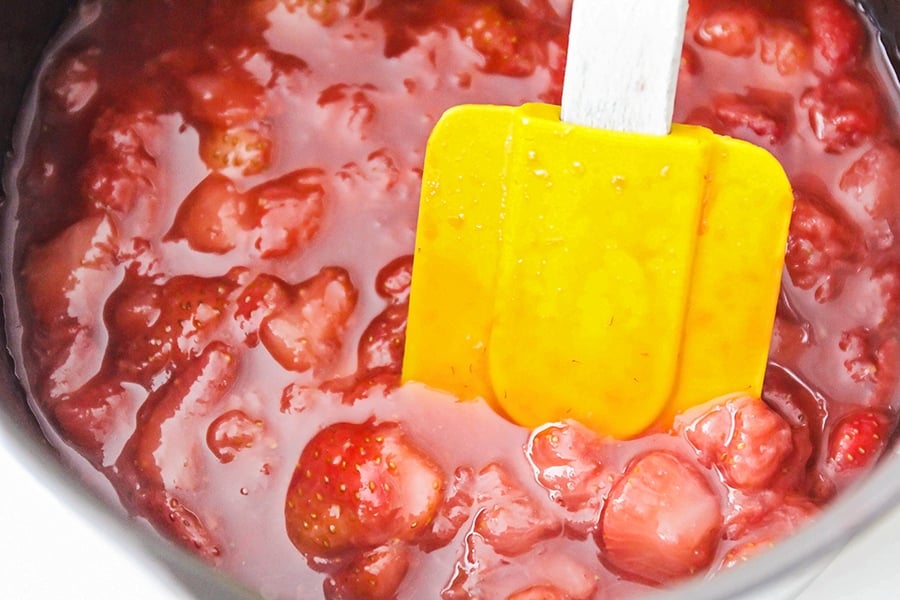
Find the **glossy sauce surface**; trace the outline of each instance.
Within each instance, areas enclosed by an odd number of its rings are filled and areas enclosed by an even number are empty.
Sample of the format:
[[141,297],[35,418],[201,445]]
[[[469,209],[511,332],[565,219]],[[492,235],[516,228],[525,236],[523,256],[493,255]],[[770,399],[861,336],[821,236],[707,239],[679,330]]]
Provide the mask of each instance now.
[[723,398],[679,418],[672,431],[651,431],[629,442],[601,439],[574,423],[549,424],[531,431],[509,423],[481,403],[458,403],[446,394],[398,383],[422,160],[426,136],[443,109],[461,103],[559,102],[569,5],[565,0],[259,1],[248,3],[88,2],[67,42],[52,53],[39,81],[37,109],[14,180],[17,217],[14,264],[24,336],[20,356],[35,404],[60,438],[110,481],[124,508],[269,598],[613,598],[737,565],[811,519],[830,498],[871,467],[895,428],[900,364],[900,214],[896,92],[875,67],[871,34],[855,11],[839,0],[691,2],[675,118],[764,145],[782,162],[794,185],[796,202],[764,399]]

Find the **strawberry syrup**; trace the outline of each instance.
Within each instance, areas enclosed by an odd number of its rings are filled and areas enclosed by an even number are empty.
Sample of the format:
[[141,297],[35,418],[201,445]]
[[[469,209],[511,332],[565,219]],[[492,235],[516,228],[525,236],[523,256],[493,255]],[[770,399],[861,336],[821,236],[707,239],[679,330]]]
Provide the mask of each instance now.
[[428,132],[445,108],[462,103],[559,102],[566,47],[568,0],[259,0],[255,2],[85,2],[39,72],[32,112],[19,138],[6,223],[14,248],[6,272],[13,352],[35,410],[62,452],[131,514],[268,598],[622,598],[738,565],[811,520],[832,497],[871,468],[892,437],[900,407],[900,153],[895,88],[884,75],[870,26],[843,0],[692,0],[674,116],[766,147],[782,162],[793,183],[796,200],[763,400],[737,396],[712,401],[630,441],[603,440],[574,422],[546,424],[532,431],[508,422],[480,402],[461,403],[446,394],[399,381],[422,161]]

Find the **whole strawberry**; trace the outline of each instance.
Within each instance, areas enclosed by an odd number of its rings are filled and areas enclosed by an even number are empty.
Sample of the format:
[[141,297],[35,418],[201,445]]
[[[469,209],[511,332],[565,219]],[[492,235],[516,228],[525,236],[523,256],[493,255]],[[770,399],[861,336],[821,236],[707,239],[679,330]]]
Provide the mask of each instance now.
[[430,459],[408,441],[397,424],[389,422],[377,424],[370,420],[361,424],[339,423],[329,426],[313,437],[302,452],[288,489],[285,505],[285,516],[288,535],[298,550],[307,556],[334,557],[348,550],[372,548],[392,540],[409,540],[425,529],[434,517],[442,499],[443,475]]

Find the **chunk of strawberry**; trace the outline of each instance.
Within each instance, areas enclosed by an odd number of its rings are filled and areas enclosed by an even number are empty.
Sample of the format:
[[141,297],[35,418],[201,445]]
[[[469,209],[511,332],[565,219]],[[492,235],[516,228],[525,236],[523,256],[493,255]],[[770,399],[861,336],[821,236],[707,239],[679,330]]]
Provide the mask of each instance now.
[[515,592],[508,597],[507,600],[570,600],[571,597],[564,591],[555,586],[548,584],[538,584]]
[[111,218],[100,215],[86,217],[65,229],[45,245],[32,247],[27,253],[22,273],[31,304],[37,319],[45,327],[52,325],[57,327],[66,321],[72,319],[83,324],[89,323],[96,312],[96,302],[104,296],[103,290],[115,277],[114,269],[119,241],[117,231]]
[[485,72],[515,77],[522,77],[530,75],[542,61],[543,51],[533,36],[522,30],[521,22],[504,13],[501,7],[490,4],[473,4],[465,14],[458,28],[461,37],[466,40],[485,58],[482,68]]
[[873,247],[882,250],[889,248],[900,233],[900,196],[895,192],[900,186],[900,152],[895,146],[887,144],[878,144],[855,161],[842,175],[839,182],[839,189],[846,194],[848,208],[866,227],[866,233]]
[[333,362],[341,351],[344,334],[357,302],[357,292],[345,270],[337,267],[326,267],[313,277],[292,287],[290,304],[277,308],[261,322],[259,332],[260,340],[269,352],[285,369],[302,372],[311,369],[321,369]]
[[562,424],[549,424],[534,430],[526,447],[526,455],[534,470],[538,481],[548,492],[550,498],[570,511],[578,513],[585,522],[595,523],[602,507],[602,500],[611,485],[611,479],[603,466],[601,442],[594,434],[579,424],[574,422]]
[[326,600],[389,600],[393,599],[409,568],[409,555],[404,545],[395,542],[364,552],[357,558],[325,580],[324,591]]
[[458,467],[447,484],[443,502],[432,520],[431,528],[417,540],[420,547],[429,551],[445,546],[451,541],[460,529],[469,519],[475,498],[475,491],[476,475],[473,469],[466,467]]
[[407,302],[411,283],[413,259],[412,255],[405,255],[395,259],[380,269],[376,276],[375,287],[376,291],[381,297],[389,300],[394,303],[403,304]]
[[871,382],[877,380],[877,360],[873,347],[873,336],[864,328],[856,328],[843,332],[837,346],[846,357],[843,364],[852,381],[859,382],[867,381]]
[[325,191],[321,181],[323,173],[320,169],[309,168],[294,171],[283,176],[260,185],[248,191],[247,195],[253,208],[254,228],[251,238],[252,247],[259,252],[260,258],[272,258],[285,255],[305,246],[318,232],[324,208],[324,199]]
[[809,28],[817,61],[817,66],[829,75],[852,66],[861,57],[866,39],[866,33],[858,15],[848,2],[841,0],[806,0],[804,6],[805,24]]
[[883,121],[882,110],[879,99],[871,83],[855,77],[843,76],[822,82],[819,86],[804,91],[799,104],[808,110],[810,128],[815,137],[823,143],[825,152],[839,154],[850,148],[857,147],[879,130]]
[[667,583],[699,572],[710,564],[715,554],[722,523],[720,501],[707,482],[695,468],[680,458],[666,451],[654,451],[633,460],[624,475],[613,487],[602,514],[596,538],[604,560],[626,576],[655,583]]
[[390,305],[373,319],[362,334],[359,344],[358,353],[358,369],[362,371],[371,371],[378,370],[399,373],[402,367],[405,345],[408,306],[404,304]]
[[862,242],[858,230],[848,218],[832,204],[802,190],[795,189],[795,199],[786,252],[785,266],[793,284],[802,289],[816,288],[816,298],[820,301],[825,301],[833,297],[841,289],[840,266],[853,262],[860,254]]
[[320,182],[322,172],[318,169],[301,169],[259,185],[245,192],[240,192],[228,177],[218,172],[211,173],[185,198],[176,215],[174,223],[167,235],[167,239],[184,239],[196,251],[221,254],[242,246],[252,249],[263,259],[282,256],[306,245],[319,229],[323,209],[324,189]]
[[104,445],[115,432],[125,431],[132,425],[126,416],[136,409],[137,400],[120,384],[98,379],[76,391],[63,396],[53,405],[52,412],[56,425],[65,436],[68,442],[76,446],[96,465],[101,464]]
[[207,430],[206,440],[207,446],[216,458],[223,464],[233,461],[242,450],[251,448],[260,441],[265,429],[263,420],[252,418],[240,409],[234,409],[224,413],[215,419],[209,426]]
[[389,422],[377,424],[371,420],[360,424],[340,423],[328,426],[310,440],[302,452],[289,485],[285,502],[285,519],[289,538],[298,550],[309,557],[333,557],[352,549],[367,550],[395,540],[411,540],[426,529],[438,510],[444,483],[443,475],[430,459],[408,440],[398,424]]
[[127,109],[108,109],[97,119],[91,132],[89,145],[90,155],[81,175],[81,192],[91,206],[101,210],[111,210],[125,214],[138,204],[149,204],[156,197],[160,176],[158,165],[150,146],[160,135],[158,117],[154,111],[144,108]]
[[111,368],[128,380],[149,384],[153,376],[167,367],[199,354],[203,348],[215,338],[215,333],[227,313],[229,297],[237,286],[232,276],[205,278],[187,275],[174,277],[161,285],[129,270],[122,284],[110,298],[105,312],[110,334],[107,353]]
[[784,461],[793,450],[792,434],[791,429],[784,419],[759,399],[742,394],[717,400],[699,416],[694,418],[695,410],[676,419],[676,426],[696,450],[703,464],[715,466],[730,486],[743,489],[757,489],[767,486],[779,472]]
[[48,91],[52,99],[65,113],[74,114],[80,112],[94,99],[99,88],[98,73],[98,60],[100,56],[100,49],[96,47],[90,47],[72,55],[62,57],[52,66],[49,74],[44,82],[44,86]]
[[890,436],[895,419],[884,411],[875,409],[860,409],[847,415],[835,424],[829,436],[828,461],[838,472],[865,468],[872,464],[882,453]]
[[249,200],[244,194],[240,193],[230,179],[221,174],[215,172],[210,174],[190,192],[180,206],[171,229],[166,237],[172,239],[184,239],[196,251],[221,254],[235,248],[246,231],[252,228],[254,223]]
[[728,550],[722,562],[722,568],[729,569],[744,563],[761,552],[772,548],[780,541],[810,521],[820,510],[805,497],[798,497],[788,496],[776,506],[772,507],[763,514],[760,520],[755,523],[738,542]]
[[242,65],[232,60],[220,59],[217,70],[195,73],[185,79],[185,85],[191,100],[190,105],[191,115],[203,122],[215,127],[226,128],[254,121],[263,117],[266,113],[264,89]]
[[793,100],[791,95],[754,89],[742,95],[732,94],[720,94],[713,99],[713,110],[718,122],[714,128],[718,132],[751,141],[772,144],[782,141],[793,129]]
[[201,129],[200,156],[210,169],[223,172],[231,176],[247,176],[259,174],[270,166],[273,142],[271,128],[266,122],[243,123],[226,128],[220,127]]
[[203,416],[216,405],[230,388],[236,377],[238,363],[235,352],[225,344],[214,341],[204,349],[195,360],[187,363],[179,369],[178,374],[149,396],[138,412],[135,433],[119,459],[123,466],[134,467],[143,478],[149,481],[162,480],[161,471],[170,466],[180,469],[183,464],[176,455],[178,451],[174,446],[162,451],[167,435],[178,435],[184,431],[167,429],[170,423],[177,422],[186,430],[192,429],[183,422],[194,416]]
[[595,569],[562,553],[549,552],[538,554],[525,562],[524,575],[509,583],[519,583],[523,579],[531,583],[518,589],[508,596],[508,600],[585,600],[596,597],[597,587],[597,578]]
[[810,44],[805,31],[800,28],[792,21],[769,20],[764,23],[760,37],[760,58],[764,64],[773,65],[779,74],[786,76],[794,75],[807,67],[811,58]]
[[752,9],[748,7],[728,7],[710,11],[699,23],[693,35],[695,41],[700,45],[717,51],[730,56],[750,56],[755,53],[761,26],[759,15]]
[[516,556],[529,550],[541,539],[557,534],[561,529],[561,524],[519,485],[513,479],[503,468],[496,464],[490,464],[479,473],[479,484],[483,491],[476,496],[476,503],[484,505],[475,520],[474,529],[497,553],[507,556]]
[[288,6],[290,10],[305,6],[309,16],[324,26],[330,26],[343,19],[359,15],[365,7],[365,0],[278,0],[278,2]]
[[209,413],[230,389],[236,377],[238,362],[232,350],[223,343],[215,342],[205,347],[196,360],[185,363],[169,381],[150,394],[137,413],[134,434],[127,442],[116,462],[116,468],[119,473],[118,490],[126,506],[145,516],[161,531],[208,559],[218,556],[219,548],[200,514],[184,505],[175,495],[176,490],[190,488],[200,475],[196,470],[199,463],[191,453],[202,442],[194,437],[197,430],[193,420]]
[[236,294],[234,317],[245,336],[246,343],[253,348],[259,343],[259,327],[262,320],[277,310],[281,310],[289,304],[291,300],[289,286],[282,279],[266,274],[260,274]]

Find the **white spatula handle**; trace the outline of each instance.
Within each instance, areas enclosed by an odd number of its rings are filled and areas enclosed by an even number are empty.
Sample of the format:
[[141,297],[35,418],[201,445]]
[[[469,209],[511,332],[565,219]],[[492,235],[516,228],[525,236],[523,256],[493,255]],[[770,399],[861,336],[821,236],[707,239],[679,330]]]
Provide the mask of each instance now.
[[688,0],[574,0],[566,70],[562,98],[562,120],[570,123],[617,131],[663,135],[670,131],[678,69],[680,62]]

